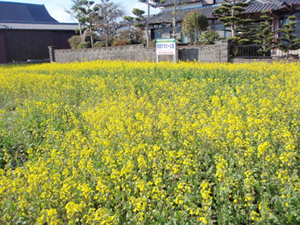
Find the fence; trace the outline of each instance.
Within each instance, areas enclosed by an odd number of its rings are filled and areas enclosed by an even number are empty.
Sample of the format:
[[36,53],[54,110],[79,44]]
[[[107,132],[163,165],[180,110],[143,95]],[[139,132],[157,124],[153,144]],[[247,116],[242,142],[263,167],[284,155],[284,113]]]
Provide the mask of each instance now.
[[[235,45],[231,46],[230,50],[230,54],[232,58],[254,58],[261,59],[259,58],[274,59],[278,60],[291,59],[299,59],[300,51],[300,44],[296,44],[296,45],[285,46],[281,46],[277,47],[272,45],[245,45],[243,46],[239,45]],[[290,50],[292,49],[297,49],[295,50]]]

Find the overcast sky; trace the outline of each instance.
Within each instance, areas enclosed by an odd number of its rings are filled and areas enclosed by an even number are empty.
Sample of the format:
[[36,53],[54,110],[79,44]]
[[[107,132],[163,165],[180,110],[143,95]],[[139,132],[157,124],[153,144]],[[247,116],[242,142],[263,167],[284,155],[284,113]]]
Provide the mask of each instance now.
[[[44,4],[51,16],[60,22],[76,22],[76,20],[69,15],[70,14],[65,13],[65,10],[70,8],[72,4],[71,0],[7,0],[8,3],[9,2],[31,3],[36,4]],[[143,10],[146,11],[146,4],[142,3],[141,3],[137,0],[128,0],[124,1],[118,0],[112,0],[112,2],[119,3],[120,3],[123,8],[125,9],[126,15],[132,15],[131,12],[133,8],[138,8]],[[158,9],[151,9],[151,13],[157,14],[160,10]],[[100,0],[94,0],[96,4],[97,3],[100,3]],[[6,2],[7,1],[2,1],[2,2]]]

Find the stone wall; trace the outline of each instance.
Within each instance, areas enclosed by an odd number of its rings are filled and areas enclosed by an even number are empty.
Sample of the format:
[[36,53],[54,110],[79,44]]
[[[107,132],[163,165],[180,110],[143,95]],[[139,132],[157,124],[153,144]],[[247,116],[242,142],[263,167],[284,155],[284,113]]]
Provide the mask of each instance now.
[[[51,46],[49,46],[49,51],[50,61],[54,61],[60,63],[72,62],[77,61],[108,60],[136,61],[143,61],[156,62],[156,48],[146,48],[142,45],[126,45],[128,46],[105,47],[101,48],[87,49],[55,49]],[[194,61],[194,60],[202,62],[228,62],[228,51],[229,47],[227,41],[223,41],[213,45],[191,46],[179,46],[177,49],[177,60],[186,61]],[[159,56],[159,61],[173,61],[173,56]]]

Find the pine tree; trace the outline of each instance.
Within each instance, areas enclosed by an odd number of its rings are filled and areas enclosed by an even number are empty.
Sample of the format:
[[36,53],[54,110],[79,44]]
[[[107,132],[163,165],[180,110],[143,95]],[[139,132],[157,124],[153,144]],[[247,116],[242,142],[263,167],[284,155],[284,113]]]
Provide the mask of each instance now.
[[98,17],[96,10],[97,12],[98,8],[96,6],[92,7],[93,6],[95,2],[94,1],[90,1],[82,0],[81,3],[81,4],[78,8],[81,12],[81,17],[79,20],[80,23],[85,25],[85,29],[86,28],[83,35],[82,36],[82,41],[80,42],[85,42],[85,37],[88,36],[90,37],[91,43],[91,47],[93,47],[93,38],[95,25],[94,23],[95,17]]
[[271,19],[272,21],[272,16],[271,18],[268,10],[264,10],[260,13],[262,14],[260,18],[264,20],[263,22],[260,22],[260,26],[258,29],[256,36],[256,40],[254,40],[254,42],[260,45],[262,45],[262,48],[256,52],[259,52],[257,53],[264,55],[262,56],[266,56],[269,51],[275,47],[273,44],[274,44],[274,32],[272,32],[272,27],[273,27],[270,23]]
[[137,8],[134,8],[132,11],[132,13],[136,16],[135,20],[138,22],[134,24],[135,27],[144,28],[145,28],[147,20],[144,15],[145,13],[146,12],[142,10]]
[[139,0],[139,1],[147,4],[147,9],[148,9],[146,24],[146,32],[147,42],[147,46],[148,48],[150,39],[148,30],[149,26],[150,12],[150,7],[154,7],[155,8],[159,6],[161,4],[165,2],[165,0]]
[[78,22],[79,30],[78,28],[80,35],[81,37],[82,35],[82,25],[80,21],[81,21],[81,20],[84,16],[82,12],[82,10],[80,10],[80,7],[82,7],[83,3],[81,0],[71,0],[71,1],[73,4],[69,10],[66,10],[66,12],[75,18]]
[[238,2],[235,0],[233,2],[229,0],[225,0],[226,2],[213,11],[215,15],[219,17],[219,21],[224,23],[224,27],[229,27],[229,29],[225,29],[223,30],[231,32],[231,37],[227,39],[233,40],[238,44],[249,44],[252,42],[253,36],[253,31],[249,25],[253,24],[253,20],[248,18],[244,19],[238,16],[242,12],[243,12],[248,5],[248,3],[240,2]]
[[288,19],[291,22],[284,24],[284,28],[280,28],[279,27],[278,32],[283,33],[283,36],[278,38],[281,42],[279,43],[279,47],[282,51],[287,53],[286,58],[287,59],[288,59],[290,50],[295,50],[300,49],[300,38],[296,39],[296,35],[294,34],[297,23],[295,20],[297,19],[297,17],[293,15],[294,16],[289,16]]

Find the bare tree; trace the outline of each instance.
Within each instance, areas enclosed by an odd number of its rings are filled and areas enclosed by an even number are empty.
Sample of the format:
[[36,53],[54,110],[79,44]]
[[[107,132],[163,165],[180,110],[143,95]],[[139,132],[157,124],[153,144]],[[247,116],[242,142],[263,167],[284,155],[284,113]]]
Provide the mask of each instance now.
[[123,17],[124,13],[124,11],[119,4],[114,3],[109,0],[101,0],[101,3],[96,5],[97,9],[98,18],[94,21],[97,32],[98,32],[104,36],[106,44],[106,47],[108,47],[109,39],[110,41],[111,37],[115,35],[117,30],[120,26],[119,19]]
[[161,22],[165,24],[170,24],[171,26],[172,31],[170,35],[171,37],[176,39],[177,30],[180,26],[181,28],[181,24],[177,25],[178,17],[179,12],[180,14],[180,5],[183,5],[184,3],[184,1],[182,0],[171,0],[169,1],[173,3],[173,10],[171,12],[167,12],[168,14],[169,16],[170,14],[171,19],[167,21]]
[[179,13],[179,5],[182,4],[180,0],[179,3],[177,0],[173,0],[173,11],[171,12],[172,20],[172,32],[171,37],[176,39],[177,28],[181,26],[176,26],[177,16]]

